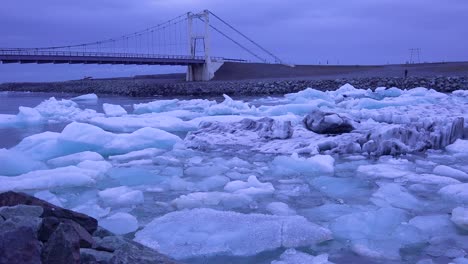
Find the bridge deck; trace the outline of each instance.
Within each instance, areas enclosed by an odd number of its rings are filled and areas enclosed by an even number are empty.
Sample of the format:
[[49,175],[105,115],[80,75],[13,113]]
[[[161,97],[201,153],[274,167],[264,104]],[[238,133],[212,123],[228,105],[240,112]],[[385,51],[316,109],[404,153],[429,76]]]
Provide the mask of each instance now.
[[189,65],[202,64],[205,62],[204,57],[196,56],[196,57],[180,55],[165,55],[143,54],[110,53],[78,52],[46,51],[26,51],[4,50],[0,50],[0,62],[5,63],[32,63],[43,64],[47,63],[60,64],[119,64],[152,65]]

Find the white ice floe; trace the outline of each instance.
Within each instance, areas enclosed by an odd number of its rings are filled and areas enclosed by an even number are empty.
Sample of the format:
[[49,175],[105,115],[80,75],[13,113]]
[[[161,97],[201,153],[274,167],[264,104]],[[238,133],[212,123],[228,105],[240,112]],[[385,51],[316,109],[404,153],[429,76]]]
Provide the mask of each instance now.
[[120,207],[132,206],[140,204],[144,202],[144,198],[142,192],[138,190],[134,190],[128,187],[124,186],[119,186],[121,187],[109,188],[99,192],[98,195],[102,202],[107,205],[111,206]]
[[275,260],[270,263],[273,264],[333,264],[332,262],[328,261],[328,254],[323,254],[316,256],[310,255],[303,252],[297,251],[294,249],[287,249],[286,251],[281,254],[278,260]]
[[86,94],[71,98],[71,100],[78,101],[96,101],[98,100],[98,96],[96,94],[92,93],[90,94]]
[[443,165],[439,165],[434,168],[433,173],[435,174],[449,177],[464,181],[468,181],[468,174],[462,171],[448,166]]
[[109,160],[117,162],[122,163],[128,162],[133,160],[150,159],[151,159],[165,152],[167,150],[155,148],[148,148],[142,150],[132,151],[125,154],[119,155],[109,156]]
[[266,206],[266,210],[269,212],[274,215],[285,216],[296,215],[296,214],[295,210],[290,208],[286,203],[280,202],[271,202]]
[[438,193],[444,198],[451,201],[462,204],[464,204],[468,203],[468,183],[463,183],[459,184],[454,184],[446,186],[441,189],[440,189]]
[[47,163],[49,166],[56,167],[63,167],[72,165],[76,165],[81,162],[88,160],[95,161],[102,161],[105,159],[100,154],[95,152],[89,151],[83,151],[85,152],[80,152],[48,160]]
[[197,112],[202,112],[211,106],[216,104],[216,101],[214,101],[203,99],[182,100],[174,99],[170,100],[158,100],[147,103],[134,104],[133,106],[135,115],[136,114],[154,113],[169,112],[175,110],[187,110]]
[[122,106],[118,105],[111,104],[107,103],[105,103],[102,105],[104,113],[109,117],[115,117],[122,116],[127,114],[127,112]]
[[47,190],[43,190],[43,191],[36,192],[34,195],[35,197],[48,202],[57,206],[62,207],[63,207],[62,201],[54,194]]
[[256,195],[267,195],[272,194],[275,190],[272,184],[268,182],[263,183],[258,180],[255,176],[250,176],[246,182],[242,181],[232,181],[226,184],[224,188],[225,191],[230,192],[235,194]]
[[96,152],[102,155],[116,155],[149,148],[171,149],[176,143],[181,141],[179,137],[164,131],[153,128],[143,128],[129,134],[116,134],[105,131],[98,127],[87,124],[73,122],[65,127],[61,133],[46,132],[28,137],[22,140],[18,145],[12,149],[21,151],[35,159],[42,160],[46,160],[85,151],[91,151]]
[[448,152],[455,153],[468,153],[468,140],[466,140],[458,139],[458,140],[453,143],[453,144],[446,146],[446,148],[445,148]]
[[291,248],[314,245],[332,238],[330,231],[308,221],[304,218],[299,216],[278,216],[255,214],[243,214],[227,211],[218,211],[210,209],[194,209],[170,213],[155,219],[135,235],[135,240],[140,243],[153,248],[164,254],[180,259],[199,256],[225,255],[244,256],[255,255],[264,251],[271,250],[281,247]]
[[112,232],[113,233],[118,235],[122,235],[136,231],[138,228],[138,222],[137,218],[130,214],[121,212],[119,212],[114,214],[100,220],[99,221],[99,225]]
[[252,197],[244,194],[236,194],[221,192],[195,192],[189,194],[180,196],[171,202],[172,205],[176,207],[180,210],[184,209],[203,208],[235,209],[238,208],[248,208],[249,206],[254,200]]
[[45,164],[39,161],[33,159],[29,156],[19,151],[3,149],[0,149],[0,175],[11,176],[23,174],[32,171],[37,170],[46,169]]
[[409,220],[406,212],[400,209],[390,208],[385,207],[375,211],[370,211],[347,214],[337,218],[331,223],[330,227],[335,238],[343,242],[350,241],[351,250],[356,254],[367,257],[381,259],[387,259],[400,260],[400,250],[427,241],[427,237],[417,228],[403,223]]
[[397,184],[393,183],[385,183],[380,185],[379,189],[372,195],[371,201],[375,204],[381,207],[392,207],[409,210],[423,210],[425,205],[424,203],[423,203],[414,196],[408,192],[405,188]]
[[149,128],[155,128],[170,132],[185,132],[193,130],[196,130],[197,127],[192,124],[193,123],[183,121],[183,120],[177,117],[162,115],[146,115],[142,116],[126,115],[127,116],[107,117],[96,117],[89,120],[88,119],[88,123],[92,124],[101,128],[108,131],[115,132],[122,132],[126,133],[133,132],[139,129],[148,127]]
[[38,189],[42,190],[49,189],[85,186],[92,186],[95,184],[95,180],[101,176],[101,172],[97,172],[93,170],[85,169],[74,166],[68,166],[54,169],[44,170],[37,170],[13,177],[4,176],[0,176],[0,192],[11,190],[17,191],[24,190],[33,190]]
[[452,211],[451,221],[456,224],[459,228],[466,230],[468,230],[468,208],[464,207],[457,207],[456,209],[455,207]]
[[296,152],[290,156],[279,156],[275,158],[272,162],[272,166],[275,168],[274,173],[277,175],[285,175],[297,173],[302,174],[320,173],[333,174],[334,170],[334,158],[329,155],[315,155],[309,158],[303,158],[298,156]]

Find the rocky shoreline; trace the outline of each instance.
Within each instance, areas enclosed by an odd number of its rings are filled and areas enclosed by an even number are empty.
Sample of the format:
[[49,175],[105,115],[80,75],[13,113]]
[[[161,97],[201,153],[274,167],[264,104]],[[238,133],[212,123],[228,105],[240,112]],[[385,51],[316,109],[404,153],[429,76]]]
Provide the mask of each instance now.
[[152,79],[111,79],[79,80],[63,82],[43,83],[10,83],[0,84],[0,91],[18,91],[47,92],[86,93],[109,94],[128,96],[213,96],[225,94],[246,96],[290,93],[297,92],[309,87],[320,90],[335,90],[343,85],[348,83],[358,88],[373,89],[380,87],[398,87],[402,89],[409,88],[424,87],[433,89],[440,92],[449,92],[468,89],[468,76],[439,76],[437,77],[410,77],[406,78],[390,77],[351,78],[329,79],[283,79],[273,80],[269,79],[253,80],[197,82],[186,82],[173,80],[168,82]]
[[115,235],[99,226],[97,220],[86,215],[61,208],[39,199],[23,193],[10,192],[0,193],[0,264],[20,263],[25,264],[58,264],[65,263],[72,264],[76,263],[97,264],[114,264],[133,263],[148,264],[152,263],[165,264],[177,264],[173,260],[153,250],[124,237]]

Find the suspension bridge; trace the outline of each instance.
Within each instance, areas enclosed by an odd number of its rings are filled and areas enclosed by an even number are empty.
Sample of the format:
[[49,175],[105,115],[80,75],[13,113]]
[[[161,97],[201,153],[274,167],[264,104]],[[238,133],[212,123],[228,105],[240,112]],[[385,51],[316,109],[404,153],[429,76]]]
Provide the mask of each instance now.
[[[133,65],[176,65],[187,66],[186,81],[207,81],[212,79],[216,71],[225,61],[248,62],[253,61],[265,63],[283,63],[278,57],[215,14],[208,10],[198,13],[190,12],[146,29],[117,37],[93,42],[70,45],[32,48],[0,48],[0,62],[4,64],[11,63],[32,63],[43,64],[47,63],[60,64],[110,64]],[[228,58],[221,56],[212,56],[212,32],[232,43],[243,51],[251,59]]]

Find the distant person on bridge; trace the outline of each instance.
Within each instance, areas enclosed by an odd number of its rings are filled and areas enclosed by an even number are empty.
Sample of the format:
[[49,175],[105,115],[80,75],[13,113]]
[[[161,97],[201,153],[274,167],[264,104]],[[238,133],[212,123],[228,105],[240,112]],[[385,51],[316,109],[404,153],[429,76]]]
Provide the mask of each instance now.
[[404,74],[404,78],[406,79],[408,75],[408,69],[405,69]]

